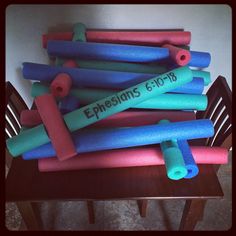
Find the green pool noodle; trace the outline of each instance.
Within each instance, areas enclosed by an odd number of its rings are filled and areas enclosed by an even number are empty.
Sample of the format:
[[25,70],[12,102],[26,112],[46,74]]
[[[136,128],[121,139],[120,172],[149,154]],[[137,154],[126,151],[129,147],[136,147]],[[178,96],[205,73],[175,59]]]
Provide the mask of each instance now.
[[[155,97],[149,99],[136,105],[131,107],[131,108],[154,109],[165,109],[182,110],[180,109],[189,110],[205,110],[207,106],[208,102],[207,96],[205,95],[178,94],[162,94]],[[88,104],[109,96],[117,92],[113,90],[103,89],[81,88],[71,90],[70,94],[78,98],[81,104]],[[38,82],[34,82],[32,86],[31,92],[32,98],[49,92],[49,87],[45,86]]]
[[[91,60],[75,60],[79,68],[91,69],[104,70],[116,71],[127,72],[142,73],[159,74],[167,72],[168,70],[166,66],[161,66],[156,63],[143,64],[123,62],[118,62]],[[55,63],[56,66],[62,66],[66,60],[67,59],[59,58],[57,56]]]
[[[178,180],[184,178],[187,174],[188,172],[185,166],[185,164],[181,150],[178,147],[177,140],[173,139],[173,140],[162,142],[160,144],[164,159],[166,169],[168,178],[172,179],[173,180]],[[169,123],[169,121],[167,120],[162,120],[158,123],[160,124]]]
[[[64,115],[63,117],[68,129],[72,132],[87,126],[107,117],[114,114],[125,110],[159,94],[165,93],[182,85],[189,82],[193,79],[192,75],[192,71],[186,66],[184,66],[155,77],[139,84],[118,92],[115,94],[97,101],[78,109]],[[50,140],[45,129],[43,124],[35,127],[28,130],[24,131],[20,134],[11,138],[6,140],[7,147],[12,156],[16,156],[20,155],[25,152],[44,144],[48,143]],[[158,86],[154,87],[149,91],[146,86],[148,83],[158,84]]]
[[78,23],[74,25],[73,32],[73,36],[72,41],[86,42],[86,27],[85,25],[81,23]]
[[193,77],[197,77],[205,79],[204,80],[204,85],[207,86],[211,83],[211,79],[210,72],[198,70],[192,70],[193,76]]

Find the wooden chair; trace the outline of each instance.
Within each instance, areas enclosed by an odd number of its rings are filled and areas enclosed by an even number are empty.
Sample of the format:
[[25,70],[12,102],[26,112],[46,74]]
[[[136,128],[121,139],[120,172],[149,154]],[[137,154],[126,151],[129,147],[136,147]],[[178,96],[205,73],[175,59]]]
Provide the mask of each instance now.
[[[214,82],[211,86],[207,92],[208,100],[208,105],[206,111],[199,111],[195,114],[197,119],[211,119],[214,125],[215,135],[210,138],[196,140],[189,142],[193,145],[219,146],[221,146],[229,150],[232,146],[232,93],[229,87],[225,78],[220,75]],[[180,230],[193,230],[197,222],[202,219],[205,204],[207,200],[197,200],[187,200],[185,206],[180,226]],[[141,200],[139,203],[141,216],[146,216],[147,200]],[[220,165],[214,165],[216,173],[219,169]]]
[[[9,173],[6,180],[6,200],[20,203],[27,204],[23,209],[28,209],[28,214],[24,215],[24,211],[21,211],[23,219],[29,229],[38,229],[37,218],[32,206],[34,202],[52,200],[86,200],[88,204],[90,219],[94,220],[93,200],[119,200],[130,199],[137,200],[140,208],[141,217],[146,215],[147,199],[186,199],[186,203],[183,214],[180,226],[180,230],[192,230],[197,222],[202,217],[206,199],[218,199],[224,196],[213,165],[200,165],[198,176],[189,180],[185,179],[178,181],[172,181],[167,178],[164,166],[135,167],[106,169],[86,170],[62,172],[42,173],[38,172],[37,160],[25,161],[20,158],[14,158]],[[231,132],[226,130],[225,139],[221,141],[224,143],[231,143],[225,140],[230,136]],[[225,78],[219,77],[211,87],[222,83],[227,86],[225,82],[216,82]],[[209,113],[210,107],[214,105],[209,98],[209,106],[206,113]],[[200,140],[198,144],[204,144],[207,140]],[[223,93],[215,95],[214,100]],[[201,113],[197,113],[197,117],[200,118]],[[227,96],[231,96],[228,90]],[[231,108],[230,103],[226,106]]]
[[[6,94],[5,115],[6,119],[5,126],[5,135],[6,139],[16,135],[20,132],[21,125],[20,124],[20,114],[22,110],[28,109],[27,105],[17,91],[8,80],[6,83]],[[19,201],[17,199],[16,204],[21,215],[26,225],[30,229],[40,229],[40,218],[38,212],[37,206],[34,202],[30,202],[30,198],[26,201],[20,201],[20,198]],[[93,206],[90,201],[87,201],[87,205],[89,213],[89,222],[92,223],[94,222],[93,210]],[[6,152],[5,159],[7,168],[10,170],[13,158],[6,148]],[[20,179],[20,176],[15,176]],[[15,163],[13,160],[13,166]],[[28,171],[25,168],[24,171]]]

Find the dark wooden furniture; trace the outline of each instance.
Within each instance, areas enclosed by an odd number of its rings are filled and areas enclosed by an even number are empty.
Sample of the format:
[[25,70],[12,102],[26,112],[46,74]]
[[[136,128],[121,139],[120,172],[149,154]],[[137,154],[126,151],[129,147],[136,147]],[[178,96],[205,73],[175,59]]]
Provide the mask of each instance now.
[[[165,166],[134,167],[130,168],[119,168],[107,169],[87,170],[47,173],[39,173],[36,160],[29,161],[25,161],[20,158],[13,159],[11,167],[6,180],[6,197],[7,201],[17,202],[21,204],[29,203],[24,208],[28,209],[28,215],[22,215],[28,229],[38,229],[37,219],[32,207],[32,202],[52,200],[64,201],[67,200],[86,200],[88,205],[90,220],[94,222],[93,200],[116,200],[133,199],[138,200],[141,216],[145,216],[146,208],[148,199],[186,199],[186,203],[183,214],[180,226],[180,230],[192,230],[198,220],[202,217],[205,203],[205,200],[213,198],[223,198],[223,193],[213,165],[199,165],[200,172],[197,177],[189,180],[185,179],[178,181],[169,180],[166,176]],[[225,79],[220,76],[213,85],[223,82],[217,82]],[[227,132],[226,137],[222,142],[229,137]],[[196,116],[200,118],[200,113]],[[208,111],[210,109],[210,101]]]

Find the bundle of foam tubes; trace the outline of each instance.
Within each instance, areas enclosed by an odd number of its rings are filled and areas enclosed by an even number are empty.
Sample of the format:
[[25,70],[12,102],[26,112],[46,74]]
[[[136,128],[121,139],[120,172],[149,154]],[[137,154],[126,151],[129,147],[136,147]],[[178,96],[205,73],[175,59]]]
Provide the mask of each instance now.
[[219,147],[190,146],[187,140],[208,138],[214,136],[214,128],[210,119],[195,119],[195,111],[204,111],[207,107],[207,96],[203,94],[204,86],[211,84],[210,72],[202,70],[209,66],[211,58],[209,53],[190,50],[191,33],[187,31],[168,31],[154,30],[150,31],[92,30],[87,30],[83,23],[74,24],[73,32],[59,32],[42,35],[42,43],[51,60],[52,65],[24,62],[22,71],[24,79],[36,81],[32,85],[31,94],[34,99],[35,109],[22,111],[20,119],[22,127],[20,134],[7,140],[7,147],[13,157],[21,157],[27,161],[38,158],[38,167],[40,172],[67,171],[85,169],[131,167],[140,166],[165,165],[167,177],[173,180],[194,178],[199,172],[198,164],[227,164],[227,150]]

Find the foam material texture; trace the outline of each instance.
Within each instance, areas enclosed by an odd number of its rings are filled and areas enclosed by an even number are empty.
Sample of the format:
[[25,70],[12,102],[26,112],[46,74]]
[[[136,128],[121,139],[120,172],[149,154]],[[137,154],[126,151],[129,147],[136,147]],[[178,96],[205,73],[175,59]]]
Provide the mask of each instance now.
[[[128,167],[143,166],[147,166],[164,165],[164,161],[162,153],[159,147],[135,147],[137,148],[121,149],[113,150],[79,154],[72,158],[61,162],[55,157],[39,159],[38,162],[38,168],[41,172],[64,171],[86,169],[113,168]],[[197,164],[228,164],[228,153],[227,149],[220,147],[191,146],[191,151]]]
[[41,123],[42,123],[41,116],[39,115],[38,110],[23,110],[20,115],[20,124],[23,126],[27,126],[25,127],[38,125]]
[[[70,68],[33,63],[29,63],[25,62],[23,65],[23,75],[25,79],[33,80],[37,80],[42,82],[49,83],[54,79],[57,74],[62,73],[67,73],[72,79],[73,86],[84,87],[108,88],[113,89],[124,89],[138,84],[148,80],[158,75],[150,74],[145,74],[126,72],[107,71],[101,70],[88,69],[74,68]],[[176,93],[201,94],[204,88],[204,83],[203,79],[198,78],[194,78],[191,82],[181,85],[180,86],[170,90],[169,92]]]
[[[86,30],[86,38],[88,42],[116,43],[125,44],[152,45],[150,46],[158,45],[160,46],[166,43],[176,45],[188,45],[191,40],[191,32],[187,31],[162,31],[158,30],[148,31],[113,31],[111,30],[107,31],[98,30],[100,31],[92,30]],[[45,49],[49,40],[66,40],[71,41],[73,37],[73,32],[54,32],[56,33],[44,34],[42,37],[42,44]]]
[[[90,152],[113,149],[124,148],[138,146],[155,144],[174,139],[185,139],[187,140],[192,139],[209,137],[213,136],[214,132],[213,124],[210,120],[204,119],[202,120],[184,121],[165,124],[151,125],[128,128],[128,127],[115,128],[103,129],[86,129],[78,131],[72,134],[73,140],[76,147],[77,153],[81,153]],[[34,159],[51,157],[56,155],[55,151],[51,143],[49,143],[34,149],[23,154],[23,159]]]
[[178,180],[183,178],[187,174],[187,170],[185,166],[182,154],[176,143],[176,141],[172,140],[168,141],[162,142],[160,144],[164,159],[165,163],[166,170],[168,178],[172,179],[173,180]]
[[74,25],[73,30],[73,36],[72,41],[86,42],[86,34],[85,36],[86,30],[86,26],[82,23],[78,23]]
[[169,50],[165,48],[158,47],[138,46],[130,45],[108,44],[104,43],[82,42],[59,41],[55,41],[51,40],[53,41],[48,41],[47,46],[47,51],[49,56],[56,57],[63,57],[83,59],[102,60],[114,61],[139,62],[156,62],[160,60],[165,59],[169,57]]
[[72,83],[72,80],[68,74],[64,73],[59,73],[51,83],[50,86],[50,90],[52,94],[56,97],[64,97],[68,95],[70,91]]
[[211,61],[211,57],[210,53],[206,52],[190,51],[191,55],[191,59],[188,65],[192,67],[194,67],[205,68],[209,66]]
[[[168,72],[167,67],[163,66],[165,65],[160,66],[159,64],[155,63],[147,63],[143,64],[139,63],[121,62],[106,61],[98,60],[78,60],[77,58],[76,63],[76,67],[88,69],[105,70],[115,71],[128,72],[141,73],[145,73],[158,74]],[[55,65],[60,66],[68,59],[58,58],[57,56],[55,63]]]
[[192,70],[193,76],[195,78],[203,78],[204,82],[204,86],[208,86],[211,82],[210,72],[198,70]]
[[[183,156],[181,151],[178,146],[177,141],[175,138],[160,143],[161,151],[162,151],[165,163],[166,170],[168,178],[172,179],[173,180],[177,180],[181,179],[185,176],[186,176],[188,172],[184,162]],[[170,121],[166,119],[160,120],[158,124],[166,124],[166,125],[170,124]]]
[[176,64],[180,66],[184,66],[188,64],[191,58],[191,55],[189,51],[175,46],[169,44],[165,44],[164,46],[163,44],[163,47],[169,49],[170,57]]
[[79,108],[79,103],[80,103],[78,98],[74,96],[70,95],[69,95],[65,97],[60,101],[59,105],[60,111],[64,114],[72,111],[78,108]]
[[75,60],[74,60],[68,59],[70,60],[63,60],[61,67],[62,66],[72,68],[78,67],[77,66],[77,64]]
[[[189,68],[185,66],[153,78],[147,81],[150,83],[154,83],[157,79],[162,80],[168,76],[172,76],[175,80],[165,80],[164,84],[150,91],[147,90],[146,86],[146,82],[142,83],[119,92],[114,95],[108,97],[64,115],[64,121],[66,125],[71,132],[85,127],[96,122],[116,113],[123,111],[154,96],[165,93],[182,85],[189,82],[193,79],[192,72]],[[8,149],[12,156],[17,156],[32,149],[49,142],[49,138],[45,130],[43,124],[33,128],[26,131],[28,133],[23,132],[18,135],[6,140],[6,144]],[[125,94],[129,93],[133,93],[138,91],[140,95],[139,96],[135,96],[130,99],[121,101],[121,97]],[[114,100],[117,101],[116,105],[111,106],[107,107],[102,112],[98,107]],[[25,141],[30,139],[31,134],[37,138],[33,144]],[[40,136],[39,140],[37,136]],[[22,143],[22,139],[24,142]]]
[[[45,126],[47,130],[47,132],[51,140],[53,146],[56,152],[56,154],[59,160],[65,160],[72,157],[72,156],[76,155],[76,151],[75,146],[68,130],[58,109],[57,104],[52,94],[46,94],[45,95],[39,96],[35,99],[35,103],[37,107],[39,113],[41,117],[42,121]],[[30,140],[27,141],[30,142]]]
[[182,153],[185,165],[188,172],[187,175],[183,178],[187,178],[187,179],[195,177],[199,172],[198,166],[197,166],[192,153],[191,150],[191,149],[187,141],[188,140],[177,140],[178,146]]

